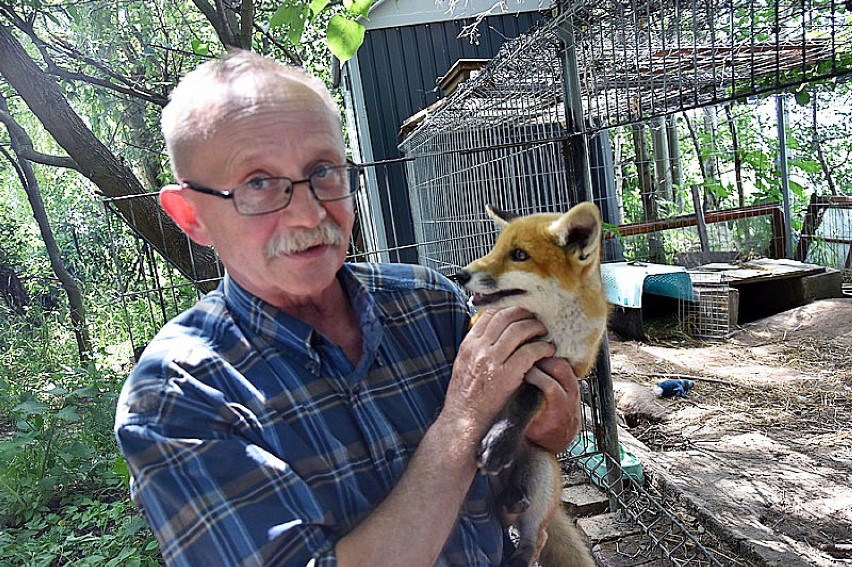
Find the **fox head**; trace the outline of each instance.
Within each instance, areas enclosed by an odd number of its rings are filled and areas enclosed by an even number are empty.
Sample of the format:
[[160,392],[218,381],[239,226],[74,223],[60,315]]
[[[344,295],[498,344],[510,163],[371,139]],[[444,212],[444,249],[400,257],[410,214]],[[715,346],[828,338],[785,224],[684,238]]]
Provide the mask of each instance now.
[[530,308],[531,298],[525,296],[547,294],[554,288],[562,292],[580,292],[591,285],[592,291],[601,292],[600,269],[602,226],[600,212],[594,204],[586,202],[576,205],[564,214],[543,213],[517,217],[487,206],[488,213],[502,229],[494,248],[485,256],[469,264],[456,277],[472,294],[471,302],[475,307],[517,305]]
[[537,214],[515,218],[487,206],[488,212],[502,229],[493,249],[485,256],[469,264],[457,275],[458,281],[471,292],[471,303],[478,308],[497,308],[517,305],[535,314],[548,330],[547,338],[557,347],[557,355],[569,359],[577,377],[586,376],[593,366],[605,330],[608,311],[600,271],[602,231],[601,214],[593,203],[586,202],[576,205],[564,214]]

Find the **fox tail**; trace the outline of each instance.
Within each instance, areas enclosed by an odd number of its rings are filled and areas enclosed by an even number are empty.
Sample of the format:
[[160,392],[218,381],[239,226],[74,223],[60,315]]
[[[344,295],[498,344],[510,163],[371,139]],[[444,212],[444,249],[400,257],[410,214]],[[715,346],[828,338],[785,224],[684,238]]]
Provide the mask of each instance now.
[[548,536],[538,562],[544,567],[595,567],[595,563],[584,541],[572,519],[559,507],[555,512],[547,528]]

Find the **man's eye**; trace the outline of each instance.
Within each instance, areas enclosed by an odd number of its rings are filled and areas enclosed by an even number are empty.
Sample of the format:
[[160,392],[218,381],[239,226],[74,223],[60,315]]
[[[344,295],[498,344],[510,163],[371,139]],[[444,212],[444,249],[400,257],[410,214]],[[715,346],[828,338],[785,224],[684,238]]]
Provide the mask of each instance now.
[[264,190],[270,188],[271,184],[269,178],[252,178],[244,184],[249,188],[255,190]]
[[520,248],[516,248],[511,251],[510,256],[513,261],[520,262],[528,260],[530,256],[526,251]]
[[331,175],[335,172],[331,166],[323,165],[316,168],[312,174],[310,178],[317,179],[323,179]]

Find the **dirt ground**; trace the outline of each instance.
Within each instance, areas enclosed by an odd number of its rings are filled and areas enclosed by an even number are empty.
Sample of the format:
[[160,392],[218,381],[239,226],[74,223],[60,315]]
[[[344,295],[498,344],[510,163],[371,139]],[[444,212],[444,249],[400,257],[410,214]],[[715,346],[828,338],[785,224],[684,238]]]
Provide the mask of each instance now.
[[665,473],[673,483],[707,509],[743,548],[753,551],[759,565],[852,565],[852,555],[829,550],[829,546],[852,544],[852,329],[852,298],[823,300],[745,325],[741,331],[722,343],[697,343],[686,338],[653,339],[648,342],[622,341],[612,336],[610,346],[613,377],[651,386],[668,377],[688,377],[696,382],[687,399],[661,400],[669,419],[655,424],[641,423],[629,431],[652,451],[650,467]]

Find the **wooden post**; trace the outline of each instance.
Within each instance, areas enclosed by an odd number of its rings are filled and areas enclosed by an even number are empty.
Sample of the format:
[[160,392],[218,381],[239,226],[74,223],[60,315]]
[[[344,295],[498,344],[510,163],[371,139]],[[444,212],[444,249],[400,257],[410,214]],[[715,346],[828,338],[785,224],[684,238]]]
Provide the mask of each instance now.
[[696,221],[701,249],[702,252],[709,252],[710,248],[703,208],[701,202],[699,186],[694,183],[691,187],[692,196],[695,212]]

